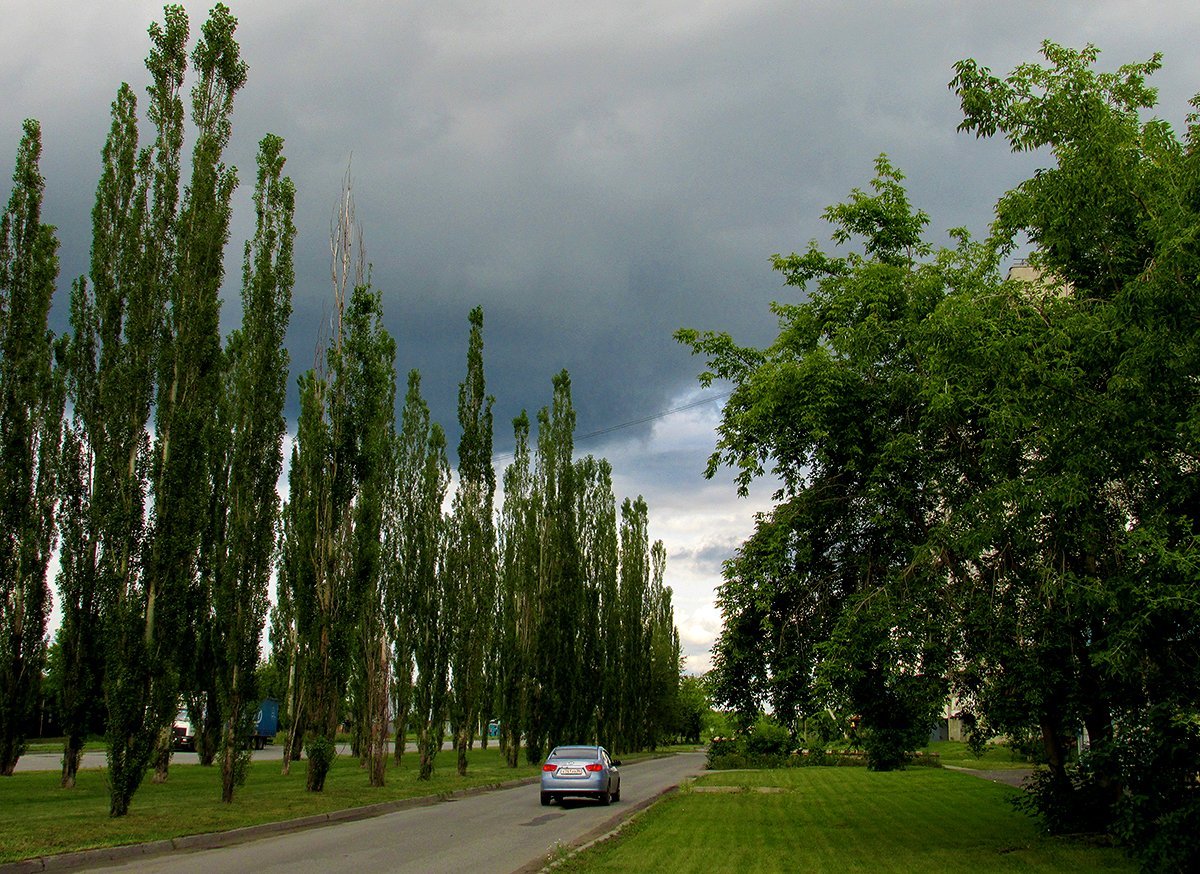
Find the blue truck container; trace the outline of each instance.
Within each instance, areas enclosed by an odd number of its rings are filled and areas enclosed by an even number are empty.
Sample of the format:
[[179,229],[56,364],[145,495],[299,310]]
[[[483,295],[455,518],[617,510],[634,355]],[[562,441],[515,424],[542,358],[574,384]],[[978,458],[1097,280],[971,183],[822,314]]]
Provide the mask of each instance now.
[[275,699],[267,698],[261,702],[256,718],[256,724],[255,733],[252,739],[252,743],[255,749],[262,749],[265,743],[273,738],[278,731],[279,721],[278,717],[279,711],[279,704]]

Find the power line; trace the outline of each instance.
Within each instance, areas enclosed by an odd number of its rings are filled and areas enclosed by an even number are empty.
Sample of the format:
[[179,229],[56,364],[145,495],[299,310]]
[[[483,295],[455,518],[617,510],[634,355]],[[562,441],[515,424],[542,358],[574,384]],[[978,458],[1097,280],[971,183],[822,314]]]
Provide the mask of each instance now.
[[[574,441],[579,442],[608,434],[622,429],[657,420],[675,414],[728,398],[733,392],[727,391],[722,393],[691,402],[683,405],[593,431],[586,434],[574,436]],[[512,452],[494,454],[492,458],[504,458],[513,456]]]
[[611,426],[575,437],[576,441],[589,439],[616,431],[628,427],[660,419],[673,414],[691,409],[729,397],[733,393],[732,391],[699,400],[677,407],[637,419]]

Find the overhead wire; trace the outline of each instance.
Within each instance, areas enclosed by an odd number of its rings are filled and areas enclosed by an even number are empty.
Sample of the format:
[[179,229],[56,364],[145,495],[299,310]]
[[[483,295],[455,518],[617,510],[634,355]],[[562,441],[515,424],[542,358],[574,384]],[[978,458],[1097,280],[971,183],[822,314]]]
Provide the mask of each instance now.
[[[657,420],[727,398],[733,393],[731,390],[642,417],[603,428],[585,434],[573,436],[575,442],[583,441],[608,434],[622,429]],[[504,458],[513,456],[512,452],[494,453],[493,458]]]

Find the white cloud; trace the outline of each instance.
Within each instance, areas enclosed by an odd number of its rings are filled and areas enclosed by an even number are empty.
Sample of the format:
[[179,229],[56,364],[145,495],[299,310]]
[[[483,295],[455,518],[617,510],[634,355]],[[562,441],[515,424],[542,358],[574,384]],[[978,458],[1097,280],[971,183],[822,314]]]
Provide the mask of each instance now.
[[[675,614],[687,657],[686,670],[699,674],[710,667],[710,648],[722,628],[715,602],[715,591],[721,580],[721,565],[752,532],[755,514],[770,509],[774,483],[768,479],[755,485],[747,499],[736,499],[733,481],[726,472],[709,481],[703,477],[704,467],[716,441],[715,428],[720,419],[720,406],[716,403],[669,414],[656,421],[647,437],[615,440],[590,450],[609,459],[614,469],[614,487],[618,497],[642,495],[649,505],[651,539],[661,539],[669,554],[664,582],[672,588]],[[688,406],[704,396],[700,389],[690,389],[670,400],[666,409]]]

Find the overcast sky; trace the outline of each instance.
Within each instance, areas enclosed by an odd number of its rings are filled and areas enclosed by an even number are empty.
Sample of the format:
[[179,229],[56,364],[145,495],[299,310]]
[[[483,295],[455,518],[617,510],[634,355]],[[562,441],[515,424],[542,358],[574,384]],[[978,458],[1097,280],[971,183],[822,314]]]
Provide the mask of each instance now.
[[[936,232],[959,225],[983,233],[996,197],[1038,166],[1038,156],[1011,156],[1002,145],[955,132],[959,107],[947,87],[955,60],[971,56],[1001,74],[1036,56],[1041,40],[1100,47],[1103,69],[1164,52],[1159,114],[1179,127],[1200,81],[1200,4],[1189,2],[1025,2],[730,0],[425,0],[237,0],[230,2],[250,80],[238,99],[228,162],[240,169],[222,323],[226,331],[237,323],[241,243],[254,228],[250,203],[257,143],[267,131],[286,138],[287,171],[297,184],[297,283],[289,343],[295,372],[311,365],[320,322],[329,309],[329,220],[348,166],[375,285],[383,291],[387,327],[398,340],[399,395],[408,369],[419,367],[434,416],[456,435],[456,385],[464,377],[468,310],[480,303],[485,309],[485,366],[489,391],[496,396],[496,451],[511,450],[511,417],[549,403],[551,375],[566,367],[571,373],[579,437],[634,421],[641,423],[577,442],[576,451],[609,457],[616,469],[618,497],[646,495],[655,539],[662,537],[690,670],[703,671],[721,619],[711,603],[722,563],[751,530],[754,512],[769,507],[769,485],[738,501],[729,477],[702,479],[720,401],[649,420],[703,398],[694,379],[702,364],[671,338],[678,327],[726,330],[743,343],[764,344],[775,335],[769,301],[796,299],[771,270],[768,258],[829,237],[820,212],[870,180],[874,157],[885,151],[907,176],[912,201],[930,214]],[[46,196],[43,220],[59,226],[62,269],[54,329],[65,330],[65,293],[72,279],[87,270],[92,199],[117,84],[129,81],[145,104],[147,26],[162,17],[161,3],[130,0],[0,0],[0,195],[6,199],[22,118],[42,121]],[[212,4],[186,2],[195,35]]]

